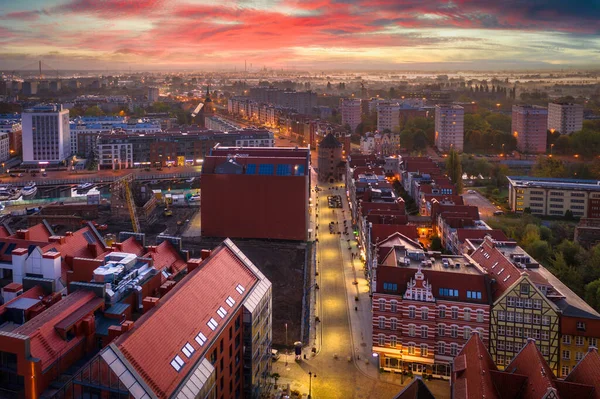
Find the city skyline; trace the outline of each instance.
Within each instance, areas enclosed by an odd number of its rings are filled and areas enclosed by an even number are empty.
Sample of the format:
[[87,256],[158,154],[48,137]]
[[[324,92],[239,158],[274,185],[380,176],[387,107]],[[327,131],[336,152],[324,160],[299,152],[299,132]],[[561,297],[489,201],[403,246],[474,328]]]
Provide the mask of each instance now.
[[593,0],[571,3],[533,0],[493,4],[482,0],[435,1],[398,0],[355,1],[315,0],[304,1],[282,0],[225,1],[216,6],[207,1],[157,0],[124,1],[120,0],[28,0],[19,2],[0,1],[0,68],[7,70],[35,69],[34,63],[39,59],[58,70],[91,69],[140,69],[163,70],[204,68],[209,69],[243,69],[245,60],[252,68],[380,70],[398,69],[451,70],[555,69],[575,67],[590,67],[600,62],[600,8]]

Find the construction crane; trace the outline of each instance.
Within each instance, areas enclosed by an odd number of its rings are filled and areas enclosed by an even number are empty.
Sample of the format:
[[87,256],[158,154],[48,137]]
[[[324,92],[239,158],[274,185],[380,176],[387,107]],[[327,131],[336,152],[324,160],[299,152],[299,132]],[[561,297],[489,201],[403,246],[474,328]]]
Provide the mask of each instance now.
[[139,233],[141,230],[139,221],[136,212],[136,207],[133,199],[133,195],[130,188],[128,179],[124,179],[123,181],[125,194],[128,207],[133,228],[134,233]]

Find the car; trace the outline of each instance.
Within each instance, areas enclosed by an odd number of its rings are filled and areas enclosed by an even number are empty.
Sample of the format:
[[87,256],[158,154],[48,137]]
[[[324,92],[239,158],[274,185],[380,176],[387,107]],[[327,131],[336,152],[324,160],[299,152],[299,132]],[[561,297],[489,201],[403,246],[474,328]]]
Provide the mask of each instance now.
[[468,190],[468,192],[467,190],[468,194],[474,194],[477,192],[474,190]]
[[496,216],[504,215],[504,212],[500,210],[498,210],[494,212],[493,215]]
[[200,195],[193,195],[189,198],[189,202],[200,202],[201,198]]
[[23,173],[19,173],[18,176],[19,177],[23,177]]
[[45,173],[44,171],[42,174],[43,177],[46,177],[47,175],[46,171]]
[[13,177],[17,177],[17,175],[13,173],[9,173],[11,174],[8,176],[15,178]]

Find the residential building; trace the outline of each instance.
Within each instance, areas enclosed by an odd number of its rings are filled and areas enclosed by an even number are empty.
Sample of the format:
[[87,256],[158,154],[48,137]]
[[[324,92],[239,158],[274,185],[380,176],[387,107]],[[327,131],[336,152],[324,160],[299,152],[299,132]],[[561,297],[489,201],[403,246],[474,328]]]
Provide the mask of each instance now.
[[383,132],[388,129],[391,132],[398,132],[400,128],[400,110],[401,106],[395,102],[381,102],[377,104],[377,129],[379,132]]
[[343,162],[342,145],[332,133],[330,133],[319,143],[318,160],[318,173],[319,181],[326,182],[331,182],[342,180]]
[[479,334],[474,334],[457,357],[453,365],[451,384],[451,397],[455,399],[485,399],[522,398],[537,399],[600,398],[600,375],[598,371],[600,366],[600,358],[596,348],[591,349],[579,363],[575,369],[564,379],[558,379],[537,345],[535,339],[529,338],[526,343],[503,372],[496,366]]
[[380,133],[378,132],[374,133],[368,132],[363,136],[361,136],[360,143],[360,150],[362,154],[367,154],[374,153],[384,155],[389,155],[396,154],[400,149],[400,133]]
[[579,223],[575,228],[574,236],[574,240],[578,243],[583,247],[587,249],[591,248],[600,242],[600,219],[585,218],[581,218]]
[[[500,370],[504,370],[527,342],[527,338],[533,338],[553,373],[558,373],[560,363],[560,315],[562,310],[554,300],[566,292],[563,284],[513,242],[495,242],[489,236],[484,239],[482,245],[469,256],[494,281],[491,288],[492,301],[489,349],[492,358]],[[554,287],[558,284],[562,285],[560,291]],[[565,294],[577,296],[570,291]]]
[[[130,134],[122,133],[94,135],[80,135],[79,140],[80,146],[85,145],[86,151],[94,151],[94,147],[88,148],[87,146],[95,143],[99,158],[99,164],[112,168],[114,156],[108,157],[114,149],[119,148],[126,151],[118,158],[123,166],[128,162],[131,167],[200,165],[216,144],[234,147],[274,147],[274,134],[267,130],[242,129],[226,133],[226,132],[203,130],[196,128],[150,134]],[[106,154],[105,158],[99,149],[107,149]],[[127,150],[131,146],[131,157]],[[81,144],[85,138],[87,144]]]
[[148,90],[148,101],[152,103],[157,102],[159,99],[159,88],[157,87],[149,87]]
[[521,176],[507,176],[509,187],[509,205],[512,211],[518,213],[523,213],[526,209],[535,215],[564,216],[566,211],[571,211],[575,217],[600,218],[600,186],[596,180],[569,179]]
[[490,301],[489,292],[489,280],[484,272],[474,266],[470,260],[462,256],[443,256],[439,253],[425,252],[417,241],[404,239],[382,255],[376,271],[376,286],[373,293],[373,352],[379,358],[379,368],[390,371],[411,371],[416,374],[431,375],[444,378],[450,378],[452,362],[474,332],[478,332],[486,343],[488,339]]
[[0,133],[7,133],[9,137],[9,152],[10,156],[22,154],[22,133],[21,114],[0,114]]
[[464,108],[458,105],[440,104],[435,106],[435,145],[439,151],[446,152],[453,148],[456,151],[462,151],[464,142]]
[[259,148],[237,148],[216,146],[204,160],[202,171],[201,210],[201,218],[202,236],[213,237],[255,238],[304,241],[311,236],[308,221],[310,185],[310,149],[293,147]]
[[361,123],[362,110],[361,103],[361,99],[351,98],[341,98],[340,101],[340,109],[342,121],[342,125],[349,125],[352,132],[354,132],[359,124]]
[[223,118],[216,116],[212,116],[205,119],[205,125],[206,129],[217,131],[227,132],[231,131],[240,130],[239,125],[234,124]]
[[52,104],[41,104],[25,110],[22,115],[23,141],[28,144],[23,147],[23,159],[24,163],[37,164],[41,165],[50,164],[57,164],[71,156],[70,130],[69,123],[69,111],[60,105]]
[[98,144],[97,157],[98,165],[98,169],[104,169],[109,168],[113,170],[131,168],[134,166],[133,157],[133,145],[130,143],[112,143],[110,144]]
[[10,152],[10,140],[9,135],[8,133],[0,132],[0,162],[4,162],[7,161],[10,157],[11,153]]
[[27,96],[31,96],[37,94],[38,90],[38,81],[24,81],[22,84],[22,91],[23,95]]
[[569,134],[582,129],[583,125],[583,112],[584,108],[582,104],[566,103],[548,103],[548,124],[547,128],[552,132],[557,131],[562,134]]
[[435,396],[431,392],[427,386],[423,381],[423,379],[417,377],[415,378],[394,397],[393,399],[435,399]]
[[255,102],[260,103],[289,108],[294,110],[299,113],[306,115],[312,114],[313,110],[317,105],[317,93],[310,91],[298,91],[286,89],[286,90],[266,86],[250,87],[249,94],[249,98]]
[[548,110],[543,107],[531,105],[513,105],[512,110],[512,131],[513,135],[517,140],[517,151],[525,153],[546,153],[547,136]]

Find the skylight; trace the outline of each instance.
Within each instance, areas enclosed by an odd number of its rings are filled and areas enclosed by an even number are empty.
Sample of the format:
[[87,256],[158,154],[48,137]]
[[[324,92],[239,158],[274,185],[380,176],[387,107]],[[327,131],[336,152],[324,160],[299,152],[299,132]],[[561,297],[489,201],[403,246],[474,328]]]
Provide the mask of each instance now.
[[503,280],[505,282],[511,277],[510,274]]
[[227,311],[222,307],[220,307],[217,311],[218,315],[222,318],[225,318],[226,314],[227,316]]
[[233,307],[235,303],[235,300],[230,296],[226,299],[226,303],[231,307]]
[[207,337],[202,333],[200,332],[195,338],[196,342],[201,346],[203,346],[206,341],[207,341]]
[[237,289],[238,293],[243,294],[243,293],[245,290],[245,288],[240,284],[238,284],[236,288],[236,291]]
[[192,357],[191,356],[195,351],[195,350],[188,341],[182,349],[182,351],[186,356],[188,358]]
[[181,357],[178,355],[176,355],[174,359],[171,361],[171,365],[175,370],[179,372],[184,365],[185,364]]
[[503,267],[498,273],[498,275],[501,275],[502,273],[505,269]]
[[491,268],[494,269],[498,264],[498,262],[495,262],[492,266]]
[[214,318],[212,318],[208,321],[207,325],[214,331],[217,328],[218,324]]

